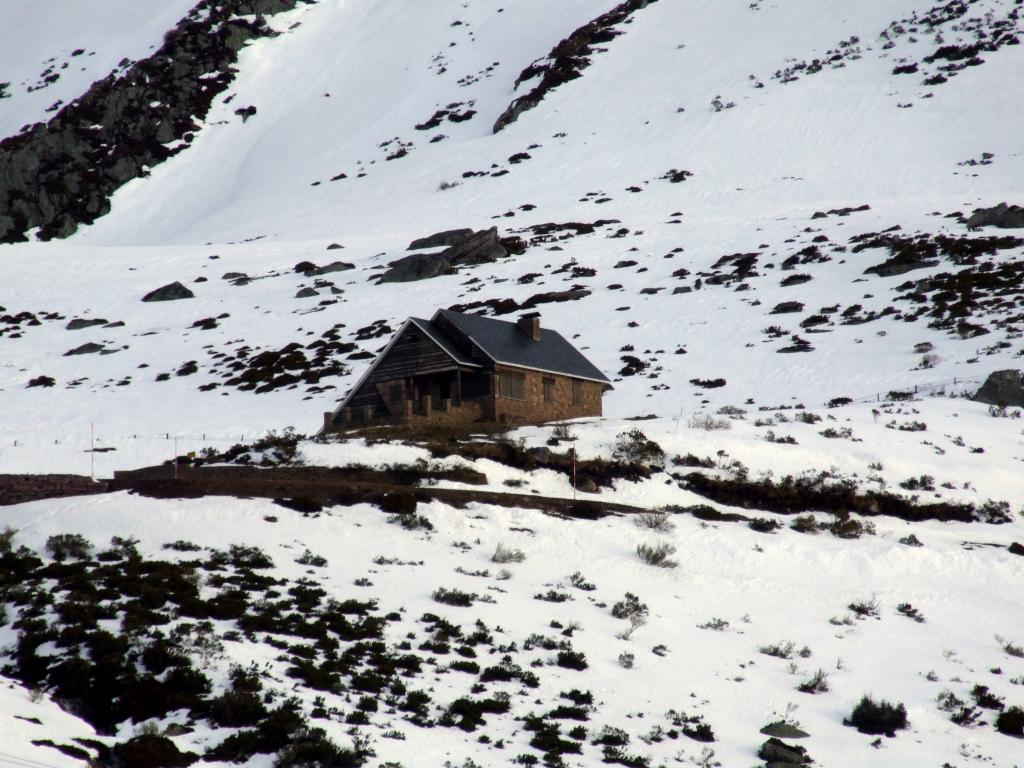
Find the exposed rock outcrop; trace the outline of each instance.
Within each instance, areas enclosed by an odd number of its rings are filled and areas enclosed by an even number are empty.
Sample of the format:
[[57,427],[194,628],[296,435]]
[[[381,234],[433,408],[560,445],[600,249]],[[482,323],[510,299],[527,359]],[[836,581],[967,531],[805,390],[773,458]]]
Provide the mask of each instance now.
[[409,246],[410,250],[436,247],[447,245],[446,249],[439,253],[422,253],[405,256],[389,264],[389,269],[380,276],[380,283],[415,281],[454,273],[458,267],[491,263],[510,254],[498,235],[496,226],[489,229],[475,232],[469,229],[450,230],[415,240]]
[[492,127],[495,134],[516,120],[522,113],[536,107],[548,93],[564,83],[580,77],[583,69],[590,65],[590,56],[600,50],[595,46],[611,41],[623,32],[617,26],[626,22],[634,12],[645,7],[656,0],[626,0],[607,12],[580,27],[556,45],[547,56],[532,63],[520,73],[515,83],[516,89],[523,82],[539,76],[541,80],[532,90],[512,101]]
[[27,231],[38,227],[38,238],[45,240],[70,236],[80,224],[91,222],[110,211],[110,195],[128,180],[147,175],[149,169],[187,147],[216,97],[231,83],[239,51],[249,40],[275,35],[262,16],[291,9],[304,0],[203,0],[167,35],[156,53],[94,83],[85,94],[64,106],[54,117],[0,143],[0,244],[27,240]]
[[98,353],[104,350],[104,345],[90,342],[70,350],[63,354],[66,356],[72,356],[84,354],[93,354]]
[[108,321],[104,319],[94,318],[96,319],[75,318],[68,322],[65,328],[70,331],[79,330],[90,327],[100,325],[106,325]]
[[975,228],[987,226],[993,226],[999,228],[1024,228],[1024,207],[1016,205],[1009,205],[1004,202],[990,208],[977,208],[968,219],[964,223],[970,228]]
[[807,765],[813,762],[803,747],[787,744],[778,739],[773,737],[764,742],[758,752],[758,757],[766,762],[767,768],[784,768],[788,766],[800,766]]
[[154,302],[176,300],[194,298],[194,293],[180,282],[176,281],[175,282],[165,285],[146,294],[142,299],[143,302]]
[[978,402],[1004,407],[1024,407],[1024,371],[1008,369],[991,373],[972,399]]
[[455,229],[436,233],[427,237],[419,238],[411,242],[406,250],[413,250],[431,248],[454,245],[473,234],[473,229]]

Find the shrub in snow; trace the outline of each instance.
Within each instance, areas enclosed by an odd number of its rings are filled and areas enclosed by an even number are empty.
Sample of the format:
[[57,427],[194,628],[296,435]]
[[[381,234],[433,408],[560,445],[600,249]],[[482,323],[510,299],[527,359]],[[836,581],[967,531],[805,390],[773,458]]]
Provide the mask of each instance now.
[[1019,658],[1024,658],[1024,649],[1010,641],[1004,641],[1002,637],[997,636],[996,638],[1006,654]]
[[639,598],[635,595],[627,592],[623,599],[614,604],[612,608],[612,616],[619,619],[629,619],[637,615],[647,616],[648,608],[645,604],[640,602]]
[[925,618],[921,613],[909,603],[902,603],[897,606],[897,611],[899,614],[911,619],[918,623],[925,623]]
[[1019,737],[1024,737],[1024,709],[1016,706],[1011,706],[997,716],[995,723],[996,730],[1004,734]]
[[969,727],[975,724],[982,714],[977,708],[967,705],[951,691],[945,689],[937,696],[938,708],[942,711],[950,713],[950,721],[962,727]]
[[321,768],[357,768],[365,763],[367,755],[363,741],[356,736],[356,748],[341,748],[328,738],[323,729],[306,727],[293,734],[289,743],[278,752],[273,763],[274,768],[307,768],[311,766],[317,766]]
[[471,606],[476,596],[472,593],[468,593],[457,589],[451,589],[440,587],[432,593],[433,599],[438,602],[449,605],[463,607]]
[[93,546],[85,537],[79,534],[58,534],[49,537],[46,543],[46,549],[53,559],[59,562],[69,559],[87,560],[91,555]]
[[644,544],[639,544],[636,549],[637,555],[643,562],[657,567],[668,568],[673,568],[677,566],[678,562],[668,557],[675,552],[676,548],[672,545],[665,543],[660,543],[652,545]]
[[302,555],[295,560],[296,563],[313,567],[323,567],[327,565],[327,559],[321,556],[315,555],[307,548]]
[[719,112],[736,107],[735,102],[729,101],[724,101],[720,95],[716,95],[711,102],[711,107],[714,112]]
[[864,695],[855,707],[848,718],[843,721],[844,725],[855,727],[859,732],[867,734],[883,734],[887,736],[894,736],[896,730],[908,728],[907,714],[904,705],[900,703],[894,704],[884,700],[877,702],[869,695]]
[[979,519],[984,522],[991,524],[1001,524],[1013,522],[1013,516],[1008,502],[1004,501],[987,500],[978,508],[977,513]]
[[879,613],[879,605],[876,597],[872,596],[870,600],[856,601],[849,604],[848,609],[854,613],[858,618],[878,617]]
[[798,654],[801,658],[809,658],[812,654],[811,650],[806,646],[798,650],[793,642],[780,642],[759,647],[759,651],[763,654],[782,659],[789,659]]
[[638,527],[653,530],[660,532],[668,532],[672,530],[674,526],[666,512],[660,511],[656,512],[647,512],[639,514],[633,517],[634,522]]
[[819,525],[814,515],[809,514],[795,517],[791,523],[790,528],[795,531],[801,533],[816,534],[819,529]]
[[576,571],[568,577],[569,582],[572,587],[585,591],[594,591],[597,587],[592,583],[587,581],[580,571]]
[[804,693],[815,694],[829,691],[828,676],[822,669],[818,669],[810,678],[797,686],[797,690]]
[[649,439],[638,427],[618,434],[615,450],[613,454],[614,458],[620,461],[643,462],[647,463],[656,462],[663,462],[665,454],[663,449],[657,443]]
[[396,514],[389,518],[388,522],[394,523],[400,525],[407,530],[422,530],[431,531],[435,528],[426,516],[409,513],[410,514]]
[[852,517],[847,513],[836,513],[833,520],[828,526],[828,530],[835,536],[839,538],[850,539],[855,539],[865,534],[870,535],[875,535],[875,525],[869,521],[862,521]]
[[635,662],[635,654],[627,652],[623,652],[618,657],[618,662],[620,666],[626,669],[632,669]]
[[526,555],[522,550],[509,547],[499,543],[496,548],[491,558],[492,562],[501,564],[510,563],[521,563],[526,559]]
[[588,666],[584,652],[569,650],[562,650],[558,652],[556,659],[556,664],[561,667],[580,671],[585,670]]
[[700,429],[706,431],[714,431],[731,429],[731,424],[729,420],[725,419],[717,419],[710,415],[704,414],[694,414],[688,421],[688,426],[692,429]]
[[762,533],[772,533],[776,530],[781,527],[780,523],[775,519],[762,517],[758,517],[749,521],[748,526],[754,531]]

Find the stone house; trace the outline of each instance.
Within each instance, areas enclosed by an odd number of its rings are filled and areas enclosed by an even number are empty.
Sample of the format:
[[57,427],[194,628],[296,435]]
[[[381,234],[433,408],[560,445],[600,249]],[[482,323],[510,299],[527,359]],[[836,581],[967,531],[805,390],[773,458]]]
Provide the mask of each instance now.
[[324,433],[366,424],[457,423],[536,423],[587,416],[601,416],[603,392],[613,389],[608,379],[557,331],[541,327],[538,313],[528,314],[513,322],[439,309],[430,320],[409,317],[335,411],[324,413]]

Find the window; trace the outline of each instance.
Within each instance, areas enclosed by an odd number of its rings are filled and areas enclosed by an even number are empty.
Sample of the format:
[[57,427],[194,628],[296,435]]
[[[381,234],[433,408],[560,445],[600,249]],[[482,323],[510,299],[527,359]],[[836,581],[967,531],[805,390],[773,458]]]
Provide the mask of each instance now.
[[519,400],[525,400],[525,376],[521,375],[503,373],[499,375],[499,393],[501,397]]
[[545,378],[543,381],[543,397],[545,403],[553,403],[554,401],[555,379]]
[[577,405],[582,404],[583,400],[583,385],[581,381],[575,380],[572,383],[572,404]]

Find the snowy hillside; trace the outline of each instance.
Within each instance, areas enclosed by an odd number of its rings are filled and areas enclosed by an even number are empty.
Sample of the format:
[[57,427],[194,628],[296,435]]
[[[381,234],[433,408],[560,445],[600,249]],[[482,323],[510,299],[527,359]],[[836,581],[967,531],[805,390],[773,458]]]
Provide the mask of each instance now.
[[[238,0],[85,4],[0,2],[0,473],[73,473],[100,477],[205,449],[219,451],[289,428],[311,436],[405,319],[448,307],[510,319],[533,308],[614,380],[603,418],[573,425],[579,459],[609,461],[621,433],[638,428],[665,451],[665,465],[640,482],[616,479],[584,497],[649,509],[709,504],[728,515],[743,505],[697,492],[691,469],[723,482],[816,478],[916,504],[949,504],[1013,519],[1005,525],[874,520],[878,534],[853,540],[678,518],[672,534],[679,568],[656,570],[637,561],[635,545],[650,538],[627,517],[571,522],[484,504],[465,511],[430,501],[431,536],[387,525],[371,507],[336,507],[311,520],[262,502],[211,497],[179,503],[118,495],[0,507],[0,521],[39,554],[51,534],[83,533],[100,549],[112,536],[137,537],[145,558],[172,557],[162,545],[187,537],[206,547],[259,546],[275,561],[275,578],[300,579],[306,571],[286,566],[308,546],[330,562],[312,577],[333,600],[376,598],[381,614],[405,610],[383,638],[396,645],[426,611],[438,586],[495,595],[456,620],[468,634],[476,618],[507,631],[496,647],[579,620],[586,678],[544,666],[536,714],[572,687],[595,693],[586,744],[607,724],[630,732],[629,752],[659,764],[755,765],[761,726],[796,701],[810,754],[822,765],[1015,765],[1021,744],[987,726],[954,725],[935,702],[944,687],[964,701],[977,684],[1022,707],[1020,658],[1004,653],[994,634],[1021,641],[1024,611],[1013,598],[1024,562],[1005,548],[1024,539],[1024,433],[1018,412],[966,400],[993,371],[1024,368],[1024,213],[981,227],[974,210],[1024,203],[1024,103],[1014,91],[1024,72],[1024,8],[1018,0],[725,0],[453,2]],[[421,729],[382,709],[365,729],[382,764],[509,764],[529,748],[519,720],[531,711],[529,695],[498,716],[487,747],[455,729]],[[504,256],[418,281],[381,279],[414,239],[452,228],[494,228]],[[906,701],[912,730],[871,749],[869,739],[840,724],[862,693]],[[300,442],[307,465],[408,464],[427,457],[419,447]],[[489,490],[573,497],[567,476],[546,468],[525,471],[476,458]],[[265,640],[244,637],[210,663],[213,684],[226,684],[229,661],[267,663],[265,685],[283,694],[292,682]],[[784,640],[813,648],[797,677],[828,670],[833,690],[814,697],[794,692],[784,662],[757,654],[758,646]],[[670,709],[705,716],[717,737],[711,759],[697,742],[642,740]],[[608,610],[628,590],[651,607],[634,670],[616,662],[628,648]],[[509,582],[451,572],[484,569],[495,544],[506,540],[529,553]],[[539,613],[532,595],[565,590],[575,569],[599,583],[595,593]],[[342,744],[354,704],[347,682],[329,697],[328,731]],[[0,738],[0,753],[71,765],[74,759],[16,736]],[[439,657],[416,687],[434,686],[441,707],[470,689],[433,676],[451,664]],[[195,730],[175,742],[198,754],[214,745],[216,727],[193,712]],[[875,593],[882,622],[827,623]],[[365,587],[350,587],[378,554],[423,567],[389,565]],[[29,715],[49,703],[12,690],[1,711]],[[536,450],[551,437],[551,428],[521,428],[508,437]],[[567,765],[599,763],[601,744],[562,756]],[[143,296],[176,282],[190,298],[143,302]],[[90,726],[47,713],[66,742]],[[894,613],[902,602],[922,609],[924,625]],[[63,576],[40,569],[33,590]],[[729,623],[724,632],[696,628],[717,617]],[[317,692],[298,687],[307,715]],[[897,543],[913,531],[925,548]],[[118,722],[118,739],[139,725]]]

